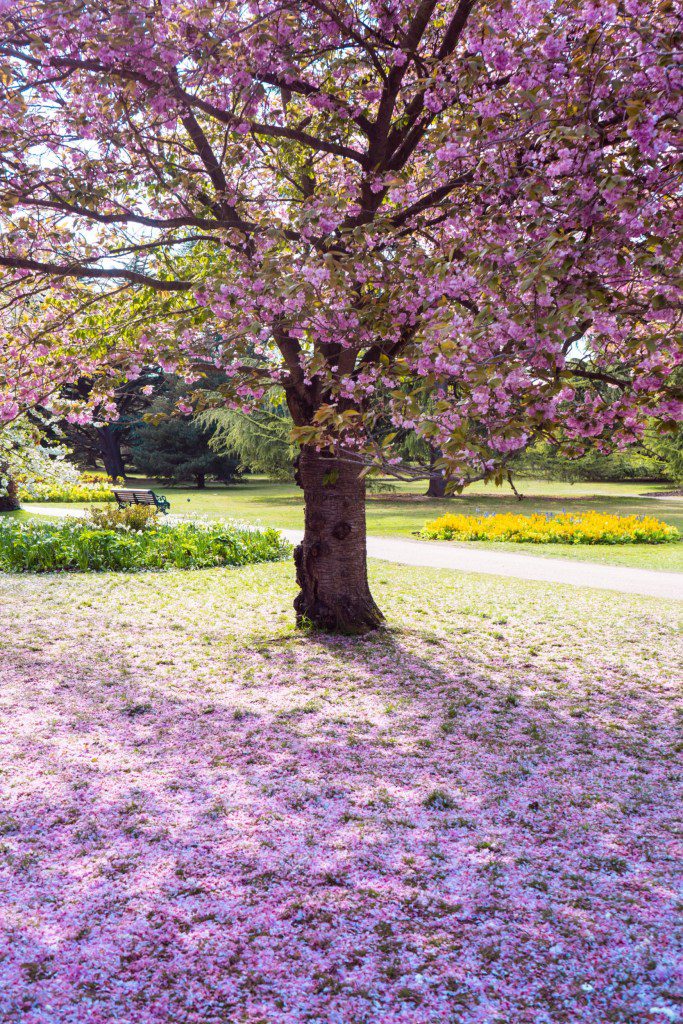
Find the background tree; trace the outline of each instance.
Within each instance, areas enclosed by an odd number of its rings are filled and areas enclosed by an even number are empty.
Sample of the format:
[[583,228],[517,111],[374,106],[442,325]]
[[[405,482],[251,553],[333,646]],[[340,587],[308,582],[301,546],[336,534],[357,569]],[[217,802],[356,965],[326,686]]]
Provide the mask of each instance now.
[[299,449],[291,441],[293,423],[284,401],[264,403],[248,413],[235,409],[214,408],[197,417],[197,423],[212,430],[208,446],[216,453],[236,460],[242,472],[266,475],[269,479],[286,481],[294,479],[294,462]]
[[651,451],[663,462],[667,478],[677,483],[683,483],[683,430],[676,428],[664,434],[655,428],[645,434],[645,441]]
[[213,432],[211,426],[199,423],[197,419],[189,415],[179,416],[175,410],[175,399],[172,392],[157,399],[150,408],[147,420],[140,422],[131,429],[131,459],[136,468],[149,477],[178,482],[194,481],[198,488],[205,488],[206,477],[214,477],[223,483],[235,479],[239,461],[234,455],[217,454],[209,445]]
[[[96,406],[92,410],[92,418],[71,417],[68,412],[48,427],[48,434],[55,440],[65,440],[73,454],[74,460],[82,466],[96,468],[100,462],[106,473],[113,479],[126,477],[126,451],[129,447],[130,434],[132,425],[139,422],[154,400],[166,388],[164,373],[157,367],[148,367],[132,380],[127,380],[114,388],[106,412]],[[93,390],[93,379],[83,377],[61,388],[60,397],[66,410],[70,403],[79,408],[88,400]]]
[[667,380],[680,355],[680,205],[674,134],[682,100],[675,53],[676,11],[668,0],[597,5],[591,0],[383,0],[350,7],[344,0],[205,4],[204,0],[110,0],[106,9],[92,0],[19,0],[3,7],[0,148],[0,202],[6,209],[0,263],[4,268],[4,417],[53,393],[54,383],[97,372],[101,395],[151,361],[192,378],[211,365],[226,372],[225,400],[258,405],[269,387],[283,388],[301,449],[297,470],[306,504],[304,541],[297,550],[298,614],[325,628],[367,630],[382,620],[366,582],[363,467],[397,464],[391,436],[372,441],[377,417],[420,434],[442,452],[450,481],[500,474],[503,464],[537,437],[561,436],[564,443],[637,441],[649,417],[672,421],[681,413]]
[[665,459],[648,445],[647,434],[644,444],[633,446],[624,451],[602,454],[591,447],[585,455],[577,457],[575,453],[567,454],[558,446],[543,442],[531,447],[510,465],[514,476],[530,477],[569,481],[621,481],[625,480],[660,481],[671,478]]

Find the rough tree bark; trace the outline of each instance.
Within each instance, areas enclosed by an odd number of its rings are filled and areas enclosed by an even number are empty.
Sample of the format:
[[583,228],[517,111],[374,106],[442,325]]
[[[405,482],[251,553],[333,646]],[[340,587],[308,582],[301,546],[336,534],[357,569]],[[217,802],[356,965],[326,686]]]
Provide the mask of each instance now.
[[9,474],[7,466],[0,462],[0,479],[4,479],[5,483],[0,494],[0,511],[14,511],[19,509],[20,505],[18,497],[18,489],[16,483]]
[[299,456],[296,477],[298,485],[303,489],[305,504],[305,529],[303,541],[295,550],[294,556],[300,592],[294,603],[299,624],[309,621],[320,629],[351,634],[362,634],[378,627],[384,619],[371,594],[367,577],[365,509],[365,482],[359,476],[359,467],[305,447]]
[[122,456],[120,442],[120,433],[118,427],[114,425],[108,424],[102,427],[97,428],[99,446],[106,473],[112,478],[125,478],[125,467]]

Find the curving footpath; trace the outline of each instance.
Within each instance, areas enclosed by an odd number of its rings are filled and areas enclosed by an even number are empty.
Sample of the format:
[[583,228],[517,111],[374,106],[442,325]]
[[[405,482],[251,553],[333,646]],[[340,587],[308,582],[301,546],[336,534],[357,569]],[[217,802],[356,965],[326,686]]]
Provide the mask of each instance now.
[[[452,542],[438,542],[416,541],[404,538],[369,536],[367,540],[368,557],[409,565],[446,569],[607,590],[683,601],[683,574],[554,558],[538,557],[506,551],[491,551],[457,545]],[[298,543],[302,536],[302,531],[282,530],[283,535],[293,543]]]

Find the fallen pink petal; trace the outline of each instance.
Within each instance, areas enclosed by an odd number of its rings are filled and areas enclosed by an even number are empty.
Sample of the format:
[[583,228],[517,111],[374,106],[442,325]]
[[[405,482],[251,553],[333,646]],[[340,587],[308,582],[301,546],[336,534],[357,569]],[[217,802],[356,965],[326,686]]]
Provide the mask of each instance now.
[[676,746],[676,603],[440,572],[378,565],[372,583],[397,626],[361,639],[299,634],[289,626],[290,572],[286,565],[142,576],[7,577],[0,583],[2,676],[2,1019],[30,1024],[297,1022],[633,1022],[676,1019],[676,821],[680,764]]

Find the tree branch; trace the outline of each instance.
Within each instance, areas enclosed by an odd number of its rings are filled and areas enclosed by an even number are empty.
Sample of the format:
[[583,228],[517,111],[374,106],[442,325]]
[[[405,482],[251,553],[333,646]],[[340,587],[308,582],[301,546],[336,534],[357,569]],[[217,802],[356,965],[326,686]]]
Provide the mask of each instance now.
[[63,265],[47,262],[43,262],[21,257],[8,257],[0,255],[0,265],[12,269],[27,270],[51,275],[55,277],[72,277],[84,279],[97,279],[124,280],[147,286],[159,291],[185,292],[196,286],[191,282],[173,280],[163,281],[138,272],[124,269],[111,268],[86,267],[75,264]]

